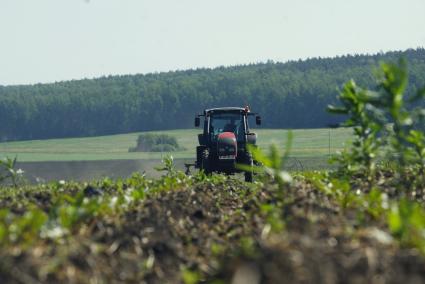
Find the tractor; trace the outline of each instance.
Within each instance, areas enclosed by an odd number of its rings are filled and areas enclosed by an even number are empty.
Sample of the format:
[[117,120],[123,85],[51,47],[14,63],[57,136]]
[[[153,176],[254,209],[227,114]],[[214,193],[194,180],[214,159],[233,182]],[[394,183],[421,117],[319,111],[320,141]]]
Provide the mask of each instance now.
[[[221,108],[213,108],[204,110],[203,114],[198,114],[195,118],[195,127],[199,127],[201,122],[201,117],[204,117],[203,124],[203,133],[198,135],[199,146],[196,149],[196,159],[195,168],[202,170],[207,174],[214,172],[224,173],[229,175],[244,171],[246,182],[253,182],[253,166],[255,162],[251,154],[247,148],[247,144],[256,145],[257,135],[249,130],[248,117],[255,116],[256,125],[261,125],[261,117],[250,111],[249,107],[242,108],[240,107],[223,107]],[[238,165],[247,165],[243,171]]]

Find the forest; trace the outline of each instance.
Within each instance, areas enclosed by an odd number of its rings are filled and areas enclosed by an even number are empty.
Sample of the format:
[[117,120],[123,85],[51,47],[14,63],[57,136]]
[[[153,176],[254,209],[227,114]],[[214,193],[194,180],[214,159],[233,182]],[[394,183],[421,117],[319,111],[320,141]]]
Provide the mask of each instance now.
[[425,48],[420,48],[369,55],[349,55],[330,58],[315,58],[282,63],[271,61],[260,63],[228,67],[206,68],[149,74],[110,76],[93,79],[76,80],[46,84],[7,86],[0,86],[0,141],[4,141],[93,136],[141,131],[192,128],[194,115],[207,107],[234,106],[249,105],[253,111],[262,114],[264,128],[320,128],[343,121],[345,117],[336,117],[326,111],[326,105],[337,103],[337,96],[344,83],[351,78],[361,85],[371,89],[375,84],[375,75],[381,61],[394,61],[401,57],[408,62],[409,81],[408,96],[416,93],[420,87],[425,85]]

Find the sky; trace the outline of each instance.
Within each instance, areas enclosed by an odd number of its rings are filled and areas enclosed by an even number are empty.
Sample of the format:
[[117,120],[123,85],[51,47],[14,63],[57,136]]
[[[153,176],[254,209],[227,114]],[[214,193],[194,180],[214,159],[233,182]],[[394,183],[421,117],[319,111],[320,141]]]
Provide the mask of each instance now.
[[113,75],[149,73],[264,62],[270,60],[283,62],[314,57],[330,57],[347,54],[365,54],[421,47],[425,47],[425,0],[35,0],[0,0],[0,85],[33,84]]

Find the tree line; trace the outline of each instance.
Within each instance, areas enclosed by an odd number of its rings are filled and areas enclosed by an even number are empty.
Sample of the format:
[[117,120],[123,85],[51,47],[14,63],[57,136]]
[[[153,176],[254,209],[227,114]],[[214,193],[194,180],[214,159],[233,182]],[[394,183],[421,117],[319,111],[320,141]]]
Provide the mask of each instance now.
[[337,118],[326,112],[326,105],[335,103],[340,88],[348,79],[353,79],[361,85],[371,88],[375,85],[374,71],[381,61],[395,61],[402,56],[407,60],[409,68],[409,85],[408,94],[415,94],[420,87],[425,85],[425,49],[420,48],[369,55],[350,55],[331,58],[314,58],[283,63],[270,61],[264,63],[209,69],[205,68],[161,73],[102,77],[95,79],[86,79],[44,84],[9,86],[0,86],[0,141],[90,136],[152,130],[161,130],[192,127],[194,115],[205,108],[225,106],[241,106],[250,105],[251,109],[263,115],[263,128],[317,128],[340,122],[344,118]]

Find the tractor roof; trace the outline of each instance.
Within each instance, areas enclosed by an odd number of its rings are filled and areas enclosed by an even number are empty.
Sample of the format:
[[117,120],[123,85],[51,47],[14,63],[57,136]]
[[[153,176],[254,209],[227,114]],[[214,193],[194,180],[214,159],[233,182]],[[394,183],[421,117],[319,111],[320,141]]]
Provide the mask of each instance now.
[[204,113],[217,112],[246,112],[245,108],[237,107],[220,107],[222,108],[217,108],[205,109]]

